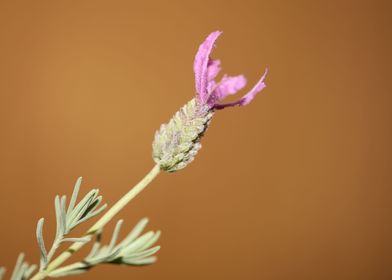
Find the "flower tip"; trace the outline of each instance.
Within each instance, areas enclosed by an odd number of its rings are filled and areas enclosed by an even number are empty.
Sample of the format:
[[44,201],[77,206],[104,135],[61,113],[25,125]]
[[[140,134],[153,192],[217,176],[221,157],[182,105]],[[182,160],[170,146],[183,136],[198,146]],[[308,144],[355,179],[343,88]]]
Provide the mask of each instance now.
[[209,57],[210,51],[211,53],[213,47],[215,46],[215,42],[220,36],[223,32],[218,30],[216,31],[214,31],[209,34],[202,45],[208,46],[206,47],[211,49],[209,51],[207,54],[207,57]]
[[211,32],[210,36],[212,34],[220,35],[224,32],[223,31],[217,30],[212,32]]
[[261,79],[264,80],[269,71],[268,66],[265,70],[265,71]]
[[256,84],[251,90],[251,91],[246,94],[240,101],[240,106],[244,106],[249,104],[259,92],[263,90],[266,86],[265,82],[264,81],[266,76],[268,72],[268,68],[266,68],[265,72]]
[[208,42],[212,43],[212,46],[214,46],[215,42],[220,36],[223,32],[218,30],[211,32],[207,37],[204,42],[204,43]]

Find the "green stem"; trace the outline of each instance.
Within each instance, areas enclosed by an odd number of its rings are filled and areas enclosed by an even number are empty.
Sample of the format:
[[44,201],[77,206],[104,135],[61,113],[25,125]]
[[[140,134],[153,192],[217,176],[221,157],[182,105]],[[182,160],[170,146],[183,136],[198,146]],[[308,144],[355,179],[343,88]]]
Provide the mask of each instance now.
[[[85,237],[95,235],[97,231],[101,229],[137,195],[144,189],[145,189],[152,180],[159,174],[160,170],[159,165],[155,165],[151,171],[135,186],[118,201],[89,229],[85,235]],[[57,268],[67,260],[86,243],[80,242],[74,242],[68,249],[62,253],[48,265],[47,269],[43,271],[37,273],[31,280],[39,280],[43,279],[47,277],[49,273]]]
[[70,272],[73,271],[77,270],[86,269],[86,265],[82,262],[78,262],[59,268],[55,269],[52,271],[47,273],[49,277],[54,277],[67,276],[68,273],[68,276]]

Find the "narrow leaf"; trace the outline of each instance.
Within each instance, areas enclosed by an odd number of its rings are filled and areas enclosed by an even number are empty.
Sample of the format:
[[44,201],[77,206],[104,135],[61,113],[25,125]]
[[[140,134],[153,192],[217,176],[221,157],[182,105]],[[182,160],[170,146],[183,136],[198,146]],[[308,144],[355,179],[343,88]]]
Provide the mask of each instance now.
[[85,211],[89,206],[92,201],[96,198],[97,194],[97,190],[93,189],[95,190],[91,190],[76,206],[75,209],[73,209],[69,217],[69,219],[68,224],[70,228],[73,228],[80,218],[84,215]]
[[79,262],[78,263],[70,264],[70,265],[59,268],[49,273],[49,277],[56,277],[54,278],[66,276],[79,274],[84,272],[89,268],[85,263]]
[[153,255],[160,250],[160,246],[156,246],[154,247],[144,251],[139,251],[141,252],[134,253],[130,255],[124,256],[124,259],[140,259],[148,257],[152,255]]
[[110,252],[104,247],[102,247],[99,253],[94,257],[93,258],[85,259],[86,262],[93,266],[99,264],[104,263],[108,263],[112,261],[117,258],[122,248],[117,248],[117,249]]
[[145,218],[141,219],[127,236],[121,243],[122,246],[126,247],[136,239],[144,229],[148,223],[148,218]]
[[80,188],[82,181],[82,177],[79,177],[76,182],[74,188],[71,198],[69,206],[67,212],[67,217],[69,217],[71,213],[75,206],[77,198]]
[[131,254],[140,250],[144,245],[149,240],[154,236],[154,233],[151,231],[149,231],[138,238],[133,242],[125,248],[124,247],[123,254],[126,255]]
[[66,213],[66,197],[64,194],[61,198],[60,203],[60,214],[61,220],[60,220],[62,225],[63,233],[64,235],[68,233],[67,224],[66,225],[67,220]]
[[138,265],[136,266],[143,265],[148,265],[156,262],[157,258],[154,256],[149,258],[134,260],[124,261],[125,264],[132,265]]
[[123,223],[123,220],[119,220],[117,223],[113,232],[112,238],[109,244],[109,249],[107,250],[111,251],[114,247],[117,241],[121,227]]
[[108,205],[106,204],[103,205],[98,209],[90,213],[90,218],[95,216],[99,214],[106,209]]
[[61,209],[60,199],[58,195],[56,195],[55,200],[55,206],[56,224],[56,235],[55,239],[59,239],[64,235],[64,231],[62,218]]
[[43,228],[44,218],[41,218],[38,222],[36,231],[36,235],[40,251],[40,270],[44,269],[47,264],[47,252],[45,246],[43,236],[43,232],[42,234]]
[[12,280],[17,279],[14,277],[16,277],[22,265],[24,257],[24,254],[22,253],[20,253],[18,257],[12,274],[10,279]]
[[98,215],[107,208],[107,204],[105,204],[97,210],[93,212],[89,212],[87,215],[80,219],[75,223],[74,222],[74,227]]
[[14,279],[11,280],[23,280],[23,278],[24,274],[28,267],[28,264],[25,262],[23,262],[16,274]]
[[101,244],[102,232],[98,232],[98,235],[97,233],[95,241],[90,252],[87,256],[86,259],[92,258],[92,257],[96,256],[97,253],[99,248],[100,248]]
[[160,230],[159,232],[158,230],[151,238],[150,240],[146,241],[146,242],[140,249],[140,250],[144,250],[150,247],[157,242],[161,234]]
[[25,271],[24,275],[24,279],[28,279],[36,269],[37,267],[36,265],[32,265]]

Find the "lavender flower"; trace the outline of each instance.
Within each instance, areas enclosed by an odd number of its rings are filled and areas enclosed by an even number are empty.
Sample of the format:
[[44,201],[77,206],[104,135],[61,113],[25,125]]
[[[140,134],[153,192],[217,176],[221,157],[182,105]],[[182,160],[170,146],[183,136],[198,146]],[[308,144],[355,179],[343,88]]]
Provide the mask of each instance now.
[[166,124],[161,125],[160,129],[156,132],[153,144],[153,158],[163,171],[173,172],[183,168],[191,162],[201,147],[200,140],[206,130],[215,111],[221,109],[237,105],[242,106],[249,104],[253,99],[265,86],[264,80],[267,73],[267,70],[253,88],[239,100],[229,103],[221,104],[219,102],[229,95],[233,95],[243,88],[246,84],[246,80],[243,75],[233,76],[224,75],[220,81],[216,83],[215,79],[220,71],[220,60],[210,58],[215,42],[222,32],[216,31],[210,34],[200,46],[197,53],[194,61],[194,65],[196,92],[196,96],[177,112],[171,120]]

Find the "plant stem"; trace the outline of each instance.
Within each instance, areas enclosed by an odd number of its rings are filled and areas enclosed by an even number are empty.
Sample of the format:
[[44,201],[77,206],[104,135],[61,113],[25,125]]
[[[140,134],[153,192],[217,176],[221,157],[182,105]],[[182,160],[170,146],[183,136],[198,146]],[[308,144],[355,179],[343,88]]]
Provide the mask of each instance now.
[[[82,262],[79,262],[68,265],[53,270],[49,273],[48,271],[49,277],[57,277],[64,276],[68,274],[69,275],[70,271],[74,271],[80,269],[78,270],[86,269],[86,265]],[[75,274],[77,274],[76,272]]]
[[[147,175],[136,185],[118,201],[90,228],[84,236],[85,237],[91,236],[97,233],[101,229],[121,210],[137,195],[144,189],[145,189],[152,180],[159,174],[160,170],[159,165],[155,165]],[[80,242],[74,242],[68,249],[62,253],[48,265],[46,270],[37,273],[31,280],[40,280],[46,278],[50,272],[56,269],[82,247],[86,243]]]
[[47,256],[47,260],[49,263],[52,258],[56,250],[59,246],[60,245],[60,241],[63,237],[64,236],[58,237],[57,235],[50,250]]

